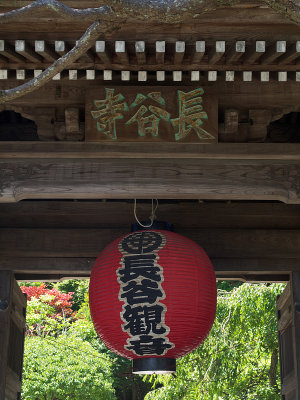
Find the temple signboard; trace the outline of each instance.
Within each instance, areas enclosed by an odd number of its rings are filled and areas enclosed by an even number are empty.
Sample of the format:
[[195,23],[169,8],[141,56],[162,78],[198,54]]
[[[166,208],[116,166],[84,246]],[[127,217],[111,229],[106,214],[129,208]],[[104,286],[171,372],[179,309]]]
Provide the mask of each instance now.
[[205,94],[203,88],[164,86],[159,87],[147,86],[113,87],[109,86],[90,90],[87,94],[86,105],[86,141],[140,141],[151,142],[155,141],[176,142],[216,143],[218,138],[218,114],[217,97]]

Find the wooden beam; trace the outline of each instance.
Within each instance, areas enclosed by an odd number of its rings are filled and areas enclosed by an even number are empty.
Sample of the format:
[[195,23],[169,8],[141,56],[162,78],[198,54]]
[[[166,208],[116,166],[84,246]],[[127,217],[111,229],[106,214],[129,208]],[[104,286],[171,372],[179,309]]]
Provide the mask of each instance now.
[[282,55],[278,61],[279,64],[283,65],[288,64],[300,57],[300,41],[295,41],[297,42],[289,46],[286,52]]
[[175,46],[175,50],[173,64],[177,65],[182,63],[185,53],[185,42],[181,41],[176,41]]
[[165,81],[165,71],[156,71],[156,77],[157,81]]
[[196,41],[195,46],[195,50],[193,58],[193,63],[199,63],[202,59],[205,53],[205,41]]
[[283,55],[286,51],[286,41],[277,41],[277,42],[271,45],[267,50],[263,56],[261,57],[260,62],[262,64],[270,64],[276,60],[278,58]]
[[[17,279],[29,281],[37,279],[40,280],[57,280],[69,277],[89,277],[93,265],[95,261],[96,257],[46,257],[1,257],[0,262],[0,271],[4,269],[8,269],[14,272]],[[272,281],[277,276],[286,275],[284,280],[288,280],[290,271],[299,271],[299,259],[270,259],[264,258],[258,259],[254,258],[248,259],[244,258],[240,259],[228,258],[211,258],[217,278],[234,280],[236,278],[247,281],[247,276],[252,280],[259,281],[259,277],[261,277],[260,281]]]
[[145,82],[147,81],[147,77],[148,77],[147,71],[138,71],[138,81],[141,82]]
[[211,144],[208,146],[204,144],[174,143],[125,143],[120,142],[86,143],[29,142],[2,142],[0,149],[0,161],[15,159],[36,160],[51,158],[60,159],[75,159],[79,160],[98,159],[153,159],[175,159],[224,160],[259,160],[272,162],[277,161],[300,161],[300,144],[296,143],[225,143]]
[[48,43],[43,40],[36,40],[35,43],[35,52],[42,56],[45,60],[51,62],[55,61],[58,57],[58,56]]
[[[172,221],[176,229],[188,228],[193,229],[201,228],[244,229],[272,229],[295,230],[300,229],[300,205],[287,205],[282,203],[232,202],[200,202],[196,200],[192,201],[160,202],[156,213],[158,220]],[[0,228],[7,228],[89,228],[129,228],[134,219],[133,214],[133,200],[129,201],[32,201],[4,204],[0,203]],[[137,213],[140,219],[145,220],[149,219],[151,204],[139,201],[137,205]]]
[[226,48],[226,42],[224,41],[216,41],[215,46],[211,51],[209,58],[209,64],[211,64],[212,65],[217,63],[223,56],[225,52]]
[[[57,257],[96,257],[101,250],[113,240],[129,232],[130,228],[125,229],[44,229],[35,228],[31,229],[0,229],[0,257]],[[247,229],[188,229],[177,229],[176,232],[190,238],[203,247],[211,258],[249,259],[253,258],[278,259],[300,259],[300,230]]]
[[103,41],[96,41],[95,46],[95,50],[96,54],[104,64],[108,64],[111,62],[111,58],[106,45],[106,42],[102,40]]
[[265,48],[266,46],[265,41],[256,41],[246,52],[243,62],[245,64],[251,64],[256,62],[265,52]]
[[43,61],[43,57],[42,57],[34,51],[34,50],[29,44],[29,43],[24,40],[16,40],[15,43],[15,51],[20,54],[25,58],[32,62],[37,62],[39,63]]
[[[113,240],[129,232],[130,228],[125,229],[36,229],[0,229],[0,271],[8,267],[15,272],[47,274],[88,275],[94,261],[103,248]],[[241,273],[250,274],[286,274],[292,271],[299,271],[300,251],[300,230],[207,229],[177,229],[176,232],[190,238],[203,247],[213,262],[216,270],[221,275],[233,276]]]
[[155,45],[156,47],[156,63],[159,64],[164,64],[165,60],[165,49],[166,45],[165,41],[156,41]]
[[26,305],[26,300],[17,283],[11,270],[4,271],[3,268],[0,272],[0,399],[20,399],[21,391],[22,362],[24,345]]
[[112,70],[104,70],[103,73],[103,79],[104,81],[108,81],[112,80]]
[[6,397],[5,393],[6,385],[6,376],[7,368],[8,352],[9,344],[10,328],[9,324],[10,320],[10,300],[12,289],[12,283],[11,285],[13,275],[11,271],[0,271],[0,303],[1,307],[0,318],[0,361],[0,399],[5,399]]
[[138,41],[136,42],[135,43],[135,48],[137,63],[140,64],[145,64],[146,62],[146,48],[145,41]]
[[66,54],[71,48],[65,41],[55,41],[55,52],[60,56],[62,56]]
[[129,62],[128,54],[127,52],[126,45],[125,41],[116,41],[115,44],[115,51],[120,63],[124,64],[128,64]]
[[[118,157],[118,147],[116,143],[106,146],[93,144],[92,153],[83,150],[78,159],[70,158],[71,152],[66,156],[61,153],[63,147],[56,147],[61,149],[58,153],[36,154],[39,158],[34,158],[31,144],[31,152],[24,158],[16,158],[16,152],[12,161],[7,154],[3,157],[3,146],[0,151],[1,156],[0,163],[1,178],[0,191],[0,202],[14,202],[22,199],[47,198],[74,199],[128,198],[203,199],[247,200],[275,200],[293,204],[300,204],[300,184],[299,178],[300,170],[298,145],[293,144],[292,157],[284,153],[284,145],[264,148],[278,149],[278,154],[243,155],[238,149],[250,150],[251,146],[209,146],[212,153],[208,154],[208,147],[204,145],[180,146],[147,146],[143,143],[141,153],[135,152],[139,145],[119,147],[121,149],[130,149],[131,154],[120,150]],[[219,154],[226,148],[232,151]],[[21,150],[24,154],[24,142]],[[184,149],[191,151],[184,154]],[[163,151],[168,149],[168,155]],[[97,153],[96,148],[102,149]],[[107,152],[111,147],[112,153]],[[154,155],[155,162],[150,154]],[[167,157],[161,158],[164,153]]]
[[299,354],[300,348],[300,339],[299,341],[300,331],[299,305],[300,299],[299,293],[300,283],[300,272],[293,272],[291,275],[291,279],[284,291],[277,301],[278,328],[279,334],[280,361],[281,383],[281,390],[282,398],[289,398],[292,400],[297,400],[300,396],[300,377],[299,364],[300,358]]
[[225,54],[226,58],[226,63],[228,64],[232,64],[237,62],[244,54],[246,50],[246,46],[245,41],[237,41],[231,49]]
[[[40,229],[36,228],[32,229],[0,229],[0,258],[15,257],[31,258],[36,257],[83,257],[96,258],[100,251],[113,240],[129,232],[130,228],[125,229]],[[254,258],[269,259],[300,259],[300,230],[226,229],[177,229],[176,232],[190,238],[203,247],[211,258],[248,259]]]
[[26,61],[24,57],[16,52],[12,46],[5,40],[0,40],[0,54],[8,59],[18,63],[20,62],[24,62]]

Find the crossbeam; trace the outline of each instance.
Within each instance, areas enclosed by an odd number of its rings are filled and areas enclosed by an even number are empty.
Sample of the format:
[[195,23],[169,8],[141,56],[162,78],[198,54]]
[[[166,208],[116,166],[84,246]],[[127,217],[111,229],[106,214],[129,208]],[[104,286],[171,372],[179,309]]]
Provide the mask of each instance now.
[[[134,222],[132,202],[122,201],[28,201],[18,203],[0,204],[0,270],[12,270],[20,280],[45,279],[56,280],[67,277],[88,277],[96,257],[109,242],[130,231],[131,223]],[[176,232],[191,238],[206,250],[213,262],[217,278],[222,279],[239,279],[247,281],[287,281],[291,271],[298,271],[300,267],[300,205],[288,205],[277,203],[261,203],[177,201],[160,203],[156,214],[158,219],[173,222]],[[138,202],[137,213],[141,220],[148,221],[151,205],[146,202]]]
[[299,144],[285,145],[286,153],[282,145],[268,146],[264,144],[258,146],[234,144],[230,146],[188,145],[163,146],[159,144],[123,146],[103,145],[86,147],[84,143],[80,146],[52,146],[47,153],[40,151],[46,147],[22,143],[22,146],[10,144],[1,148],[0,155],[0,202],[5,203],[28,199],[130,199],[135,198],[188,199],[251,200],[274,200],[292,204],[300,204],[300,157]]

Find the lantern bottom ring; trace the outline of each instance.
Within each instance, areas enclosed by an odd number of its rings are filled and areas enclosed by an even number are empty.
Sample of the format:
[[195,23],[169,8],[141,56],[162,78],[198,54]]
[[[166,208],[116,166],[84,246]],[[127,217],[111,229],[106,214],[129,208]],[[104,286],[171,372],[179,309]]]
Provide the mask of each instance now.
[[172,358],[164,358],[151,357],[147,358],[134,359],[132,362],[132,373],[135,374],[171,374],[176,372],[176,360]]

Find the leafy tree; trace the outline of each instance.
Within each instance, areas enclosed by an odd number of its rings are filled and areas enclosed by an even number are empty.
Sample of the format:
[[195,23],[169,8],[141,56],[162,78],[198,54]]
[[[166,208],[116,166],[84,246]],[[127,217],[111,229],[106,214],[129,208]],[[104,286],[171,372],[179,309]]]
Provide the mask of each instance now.
[[[70,280],[48,287],[44,284],[22,288],[28,295],[27,323],[28,327],[25,358],[23,400],[47,400],[76,399],[80,396],[82,400],[95,399],[146,400],[182,400],[241,400],[245,399],[275,400],[279,399],[279,385],[277,327],[275,307],[275,298],[283,289],[283,285],[254,285],[224,282],[218,284],[218,305],[216,321],[206,342],[192,353],[177,361],[177,378],[168,376],[148,377],[143,383],[140,376],[132,376],[130,361],[122,358],[108,350],[97,336],[92,323],[88,301],[88,281]],[[70,308],[74,306],[72,298],[77,298],[76,313]],[[152,391],[146,394],[152,386]],[[86,390],[81,389],[85,385]]]
[[79,337],[89,342],[93,347],[96,350],[101,354],[105,354],[112,361],[112,384],[115,389],[117,398],[124,400],[142,400],[151,387],[151,384],[144,382],[140,376],[133,375],[131,372],[131,361],[119,356],[108,349],[98,337],[94,329],[90,313],[88,293],[85,293],[83,301],[76,315],[77,320],[71,325],[68,331],[68,335]]
[[111,371],[112,365],[110,359],[104,355],[100,356],[98,352],[92,348],[90,344],[78,338],[62,335],[58,338],[48,337],[28,337],[26,341],[24,357],[24,365],[22,395],[22,400],[111,400],[116,399],[112,385],[112,378]]
[[72,293],[61,293],[55,288],[47,289],[44,283],[38,286],[21,286],[22,293],[26,293],[28,301],[27,306],[26,324],[27,328],[26,334],[30,336],[31,335],[45,336],[46,335],[56,335],[67,330],[73,318],[71,306],[73,304],[72,297]]
[[[277,322],[275,305],[276,297],[283,289],[283,285],[244,284],[229,291],[227,286],[225,290],[218,290],[218,304],[216,320],[209,336],[205,342],[197,349],[177,362],[176,378],[169,376],[152,376],[149,381],[154,382],[153,390],[145,396],[146,400],[171,400],[175,399],[180,400],[249,400],[253,399],[268,400],[280,400],[279,387],[278,353],[277,332]],[[164,385],[155,389],[157,384]]]
[[73,294],[73,298],[72,296],[73,301],[72,308],[74,311],[78,311],[85,299],[85,295],[88,291],[89,285],[89,280],[85,279],[77,280],[79,279],[75,280],[64,280],[60,282],[59,282],[55,285],[58,290],[63,293],[67,293],[72,292]]

